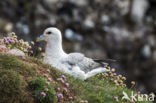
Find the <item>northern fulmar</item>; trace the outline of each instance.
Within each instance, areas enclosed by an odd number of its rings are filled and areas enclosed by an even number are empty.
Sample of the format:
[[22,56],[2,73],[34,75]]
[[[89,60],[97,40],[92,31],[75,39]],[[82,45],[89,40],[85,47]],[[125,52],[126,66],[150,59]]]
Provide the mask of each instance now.
[[95,60],[84,56],[84,54],[78,53],[70,53],[68,54],[63,50],[62,45],[62,35],[59,29],[58,29],[54,27],[50,27],[46,29],[45,28],[44,34],[37,38],[38,41],[45,41],[47,42],[45,50],[45,57],[43,58],[43,62],[49,64],[62,72],[63,72],[78,78],[84,80],[95,75],[99,73],[108,72],[109,70],[104,67],[108,64],[102,61]]

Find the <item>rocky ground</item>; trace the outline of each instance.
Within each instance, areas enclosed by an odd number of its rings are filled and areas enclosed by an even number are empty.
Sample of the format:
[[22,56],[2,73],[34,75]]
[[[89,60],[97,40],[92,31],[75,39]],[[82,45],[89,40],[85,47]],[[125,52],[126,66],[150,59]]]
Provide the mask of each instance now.
[[84,53],[90,57],[103,59],[104,58],[109,58],[117,60],[117,62],[110,64],[117,69],[117,71],[128,77],[128,85],[130,80],[134,80],[138,82],[138,89],[143,92],[156,92],[156,55],[156,38],[155,34],[156,22],[156,17],[155,13],[156,9],[156,0],[14,0],[16,1],[8,0],[1,0],[0,3],[0,28],[1,36],[12,31],[16,32],[19,37],[29,41],[33,40],[42,33],[45,28],[51,26],[55,26],[59,28],[63,32],[64,40],[64,47],[67,52],[71,52],[75,51]]

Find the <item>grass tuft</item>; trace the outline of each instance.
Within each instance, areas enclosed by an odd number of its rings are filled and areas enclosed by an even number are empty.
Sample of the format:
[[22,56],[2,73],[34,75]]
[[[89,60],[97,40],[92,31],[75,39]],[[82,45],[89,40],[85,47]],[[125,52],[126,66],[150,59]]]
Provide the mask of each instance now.
[[0,103],[27,103],[33,101],[32,96],[31,98],[29,94],[26,90],[26,86],[27,84],[22,78],[19,74],[12,70],[6,70],[2,69],[1,71],[0,69]]
[[16,58],[15,56],[3,54],[0,53],[0,69],[14,70],[15,71],[21,74],[22,75],[26,75],[31,76],[35,74],[36,72],[35,73],[36,69],[35,66],[29,65],[28,65],[22,61]]
[[[35,77],[30,83],[30,87],[33,91],[34,96],[35,94],[35,98],[37,102],[38,103],[55,103],[56,99],[56,94],[52,85],[50,85],[52,84],[48,85],[45,83],[47,82],[45,78],[41,77]],[[41,93],[45,93],[45,96],[41,94]],[[45,90],[48,89],[48,91]]]

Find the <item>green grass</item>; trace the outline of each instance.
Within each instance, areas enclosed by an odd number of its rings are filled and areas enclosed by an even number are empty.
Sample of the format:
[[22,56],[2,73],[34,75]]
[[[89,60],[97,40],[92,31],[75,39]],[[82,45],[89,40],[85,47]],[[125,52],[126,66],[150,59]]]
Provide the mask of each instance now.
[[[48,101],[53,101],[49,103],[54,103],[56,96],[54,89],[54,87],[58,86],[60,87],[63,85],[59,83],[48,86],[44,83],[47,81],[43,78],[43,74],[42,73],[38,74],[39,69],[37,68],[41,67],[46,70],[49,69],[51,71],[49,75],[50,76],[55,80],[60,77],[63,73],[60,72],[54,68],[50,66],[43,63],[42,62],[42,61],[32,57],[28,57],[24,58],[29,62],[25,62],[22,58],[18,58],[14,56],[3,54],[0,53],[0,103],[48,103],[50,102]],[[72,103],[73,103],[79,103],[79,100],[88,100],[89,103],[125,103],[129,103],[129,101],[121,101],[122,96],[123,96],[122,92],[124,91],[130,95],[131,91],[134,91],[127,88],[124,88],[116,86],[108,79],[100,79],[96,76],[95,76],[84,81],[75,78],[71,76],[65,74],[67,77],[67,82],[71,83],[69,88],[72,94],[76,97]],[[43,98],[40,97],[40,92],[44,90],[46,88],[48,88],[51,92],[48,93],[47,99]],[[114,101],[114,96],[118,96],[119,100],[118,102]],[[149,102],[137,102],[140,103],[151,103]],[[64,102],[66,103],[70,103],[72,102]]]
[[[47,80],[45,78],[41,77],[36,77],[32,80],[31,80],[29,84],[30,84],[30,88],[31,88],[36,99],[37,103],[55,103],[56,99],[56,92],[54,90],[53,86],[51,84],[49,85],[46,84]],[[42,92],[45,92],[46,94],[46,97],[42,97],[40,93]],[[48,90],[46,93],[45,91],[46,88],[48,88]]]
[[21,74],[22,75],[28,75],[28,76],[33,75],[37,72],[34,71],[36,71],[36,67],[35,67],[31,65],[29,65],[18,59],[14,56],[2,54],[0,52],[0,69],[11,70],[15,71]]
[[20,78],[20,75],[14,71],[10,70],[6,70],[2,69],[1,71],[0,69],[0,103],[27,103],[32,101],[32,98],[26,90],[26,86],[27,84],[22,78],[21,76]]

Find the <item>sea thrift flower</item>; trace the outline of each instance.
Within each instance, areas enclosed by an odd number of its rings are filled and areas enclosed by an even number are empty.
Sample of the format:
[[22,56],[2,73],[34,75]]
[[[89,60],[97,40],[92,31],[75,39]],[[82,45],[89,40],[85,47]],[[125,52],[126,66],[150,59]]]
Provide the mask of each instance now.
[[33,51],[31,49],[30,53],[33,54]]
[[116,79],[119,80],[120,80],[119,76],[117,76]]
[[103,74],[106,76],[108,76],[108,74],[106,73]]
[[34,44],[34,42],[32,40],[31,43],[32,47]]
[[19,42],[16,38],[15,43],[16,44],[20,43]]
[[114,82],[116,85],[118,83],[116,79],[115,78]]
[[66,88],[64,88],[64,91],[67,92],[69,90]]
[[68,88],[70,84],[69,83],[65,83],[65,84]]
[[12,31],[11,35],[14,36],[16,36],[14,31],[13,33]]
[[48,78],[48,81],[52,81],[52,79],[50,78]]
[[126,84],[123,84],[122,87],[127,87]]
[[119,86],[119,83],[117,83],[116,86]]
[[5,41],[5,44],[9,44],[9,42],[7,41]]
[[57,90],[60,91],[61,90],[58,86]]
[[115,76],[118,74],[114,73],[112,74]]
[[118,99],[118,96],[114,96],[114,100],[116,101],[120,101]]
[[43,98],[47,95],[46,94],[45,92],[41,92],[40,94]]
[[16,39],[17,37],[18,36],[14,36],[12,37]]
[[111,81],[114,81],[113,77],[112,79],[111,77]]
[[65,77],[67,76],[63,75],[60,77],[65,80],[67,78]]
[[40,47],[37,49],[40,51],[42,51],[42,48]]
[[110,77],[113,77],[113,73],[110,73]]
[[24,46],[27,47],[29,46],[28,42],[24,42]]
[[62,79],[61,82],[64,83],[66,82]]
[[123,81],[121,80],[119,80],[119,83],[123,83]]
[[121,79],[125,81],[127,79],[125,77],[121,77],[123,78]]
[[48,68],[47,71],[48,72],[50,73],[50,70]]
[[135,85],[135,82],[133,81],[130,83],[133,85]]
[[60,99],[64,98],[63,97],[63,95],[64,94],[60,93],[56,96]]
[[110,71],[115,72],[115,69],[114,68]]
[[28,45],[28,49],[31,49],[33,47],[29,46]]
[[119,75],[120,78],[122,78],[122,75]]
[[10,43],[14,42],[10,39],[8,39],[8,42]]
[[45,53],[41,53],[41,56],[44,57],[45,57]]
[[20,39],[19,42],[22,43],[23,43],[23,39]]
[[46,82],[47,85],[50,85],[50,82]]
[[69,97],[70,100],[73,100],[73,97]]
[[47,88],[45,88],[45,90],[47,93],[49,89]]
[[133,81],[130,83],[132,84],[131,87],[132,89],[135,85],[135,82]]

